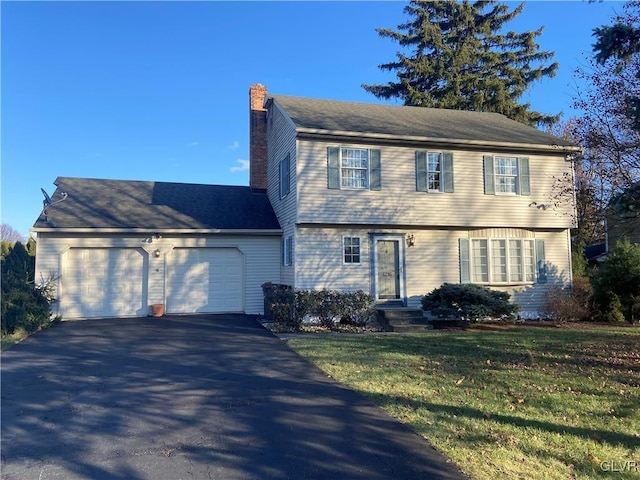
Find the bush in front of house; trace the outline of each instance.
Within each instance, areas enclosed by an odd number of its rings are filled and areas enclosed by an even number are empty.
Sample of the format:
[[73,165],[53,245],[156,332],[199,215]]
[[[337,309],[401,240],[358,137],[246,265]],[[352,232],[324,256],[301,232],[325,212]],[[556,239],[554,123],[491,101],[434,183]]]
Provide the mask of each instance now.
[[0,311],[2,336],[10,335],[20,328],[24,329],[27,333],[32,333],[41,327],[51,323],[51,312],[50,303],[52,299],[51,294],[52,282],[39,288],[35,284],[34,280],[35,272],[35,259],[27,251],[22,243],[16,242],[1,260],[1,304]]
[[486,287],[474,284],[454,284],[446,283],[424,296],[421,300],[422,308],[437,318],[444,319],[476,321],[487,319],[513,319],[520,307],[509,302],[510,293],[492,290]]
[[572,288],[556,286],[551,286],[545,294],[544,302],[541,308],[540,312],[544,317],[558,322],[581,321],[585,321],[592,320],[593,315],[591,306],[593,301],[593,289],[588,277],[574,277]]
[[372,295],[361,290],[353,292],[340,294],[338,298],[340,306],[340,322],[361,327],[366,325],[375,312],[375,299]]
[[320,325],[329,329],[334,329],[338,321],[358,326],[364,326],[374,312],[374,296],[360,290],[355,292],[342,292],[330,289],[316,290],[294,290],[290,287],[285,286],[269,287],[269,317],[280,331],[300,331],[304,318],[309,317],[317,319]]

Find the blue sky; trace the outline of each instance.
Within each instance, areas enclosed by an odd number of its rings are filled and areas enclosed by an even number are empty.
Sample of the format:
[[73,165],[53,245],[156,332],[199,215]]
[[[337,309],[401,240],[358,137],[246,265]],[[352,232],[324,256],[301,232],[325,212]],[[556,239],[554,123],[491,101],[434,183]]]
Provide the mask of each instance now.
[[[376,27],[394,28],[404,21],[403,2],[91,2],[1,2],[1,182],[2,220],[26,236],[42,208],[41,186],[51,194],[57,176],[248,185],[248,86],[262,82],[271,93],[351,101],[380,102],[360,86],[393,80],[393,74],[380,71],[377,65],[393,60],[399,46],[376,35]],[[610,23],[614,12],[621,12],[623,2],[588,3],[580,0],[559,2],[529,1],[521,15],[507,25],[510,30],[521,32],[546,27],[538,42],[543,50],[553,50],[561,68],[555,78],[537,83],[524,99],[535,109],[552,115],[563,111],[565,119],[575,114],[571,107],[576,85],[573,73],[591,55],[592,28]]]

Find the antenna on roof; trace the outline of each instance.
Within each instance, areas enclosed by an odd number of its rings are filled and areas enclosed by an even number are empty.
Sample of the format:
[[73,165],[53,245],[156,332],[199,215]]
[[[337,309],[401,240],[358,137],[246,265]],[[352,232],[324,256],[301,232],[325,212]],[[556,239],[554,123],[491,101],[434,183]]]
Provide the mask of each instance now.
[[44,197],[42,214],[44,214],[46,222],[49,222],[47,209],[52,206],[61,202],[65,200],[69,195],[65,192],[61,192],[61,198],[53,202],[51,198],[43,188],[40,189]]

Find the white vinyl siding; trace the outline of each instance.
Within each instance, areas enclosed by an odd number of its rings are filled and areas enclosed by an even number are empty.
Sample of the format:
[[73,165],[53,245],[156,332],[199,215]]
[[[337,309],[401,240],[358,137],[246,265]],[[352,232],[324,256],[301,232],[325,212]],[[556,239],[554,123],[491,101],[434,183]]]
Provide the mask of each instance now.
[[[383,193],[364,189],[343,190],[327,188],[327,148],[332,146],[331,142],[315,142],[305,138],[298,141],[297,212],[294,221],[298,224],[359,224],[395,226],[429,226],[477,228],[510,226],[516,228],[571,228],[573,224],[573,206],[570,201],[546,210],[529,207],[530,202],[546,203],[553,194],[554,178],[560,178],[571,173],[571,164],[559,156],[528,156],[532,171],[537,174],[530,177],[532,196],[485,195],[484,190],[482,153],[461,150],[452,152],[455,178],[455,191],[447,194],[432,194],[418,190],[416,176],[416,148],[393,146],[381,146],[380,150],[383,163]],[[290,218],[279,217],[282,225]],[[356,208],[359,204],[368,208]]]
[[[282,113],[279,107],[274,103],[269,111],[269,118],[267,126],[267,194],[281,226],[296,222],[297,198],[297,184],[298,180],[297,171],[298,153],[295,127],[290,119]],[[286,183],[281,180],[281,176],[286,176],[285,167],[281,162],[284,160],[289,162],[288,194],[283,195]]]

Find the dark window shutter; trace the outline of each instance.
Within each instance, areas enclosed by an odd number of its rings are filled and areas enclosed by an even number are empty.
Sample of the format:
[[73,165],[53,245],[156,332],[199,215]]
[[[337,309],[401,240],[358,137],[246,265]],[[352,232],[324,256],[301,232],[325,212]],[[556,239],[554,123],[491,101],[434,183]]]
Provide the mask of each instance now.
[[426,192],[428,191],[428,185],[427,178],[428,180],[427,167],[427,155],[425,151],[415,151],[416,175],[416,190]]
[[339,152],[339,147],[327,147],[327,163],[328,189],[340,189],[340,175]]
[[518,160],[519,189],[519,195],[530,195],[530,183],[529,162],[529,158],[523,157],[519,157]]
[[494,161],[493,156],[488,155],[483,157],[484,171],[484,188],[485,194],[490,195],[495,194],[494,177]]
[[280,166],[280,198],[284,198],[286,196],[290,193],[290,156],[289,154],[281,161]]
[[467,238],[459,238],[459,251],[460,273],[460,283],[471,283],[471,273],[470,250],[470,240]]
[[370,171],[369,186],[370,190],[382,190],[381,167],[381,150],[377,149],[371,149],[369,152]]
[[543,239],[536,239],[535,242],[536,255],[537,275],[537,282],[542,284],[547,283],[547,266],[545,256],[545,243]]
[[443,186],[443,192],[450,193],[454,192],[453,162],[453,153],[449,152],[444,152],[442,158],[442,164]]

